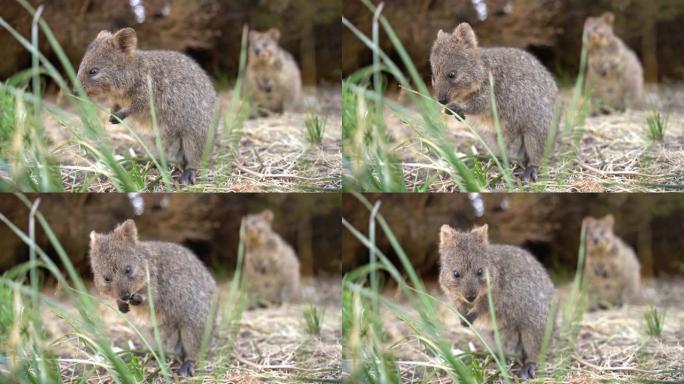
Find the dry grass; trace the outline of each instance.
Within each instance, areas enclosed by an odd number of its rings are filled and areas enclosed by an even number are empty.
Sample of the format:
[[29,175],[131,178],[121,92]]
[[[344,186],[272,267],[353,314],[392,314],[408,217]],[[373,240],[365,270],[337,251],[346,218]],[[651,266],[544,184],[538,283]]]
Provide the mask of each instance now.
[[[339,362],[341,358],[340,291],[340,278],[317,278],[303,280],[303,299],[301,303],[283,305],[278,307],[246,310],[240,320],[236,339],[231,352],[224,340],[217,341],[215,336],[208,356],[205,372],[195,372],[203,383],[255,383],[269,380],[282,383],[310,380],[339,379],[341,375]],[[51,341],[50,345],[57,355],[63,381],[68,384],[80,382],[83,372],[95,370],[89,382],[98,383],[112,382],[105,370],[97,368],[99,357],[89,355],[79,343],[66,322],[44,306],[42,316]],[[114,310],[100,303],[98,310],[103,319],[109,336],[118,350],[137,350],[136,355],[148,382],[163,382],[158,366],[149,353],[143,350],[140,338]],[[305,329],[303,312],[310,302],[325,311],[320,336],[309,336]],[[219,284],[219,292],[224,293],[229,290],[229,282]],[[172,371],[178,368],[177,360],[171,367]]]
[[[609,381],[634,382],[641,380],[660,380],[670,382],[682,382],[684,378],[684,305],[684,280],[663,280],[645,280],[643,292],[644,300],[667,310],[662,336],[656,338],[647,336],[643,313],[648,309],[647,305],[626,306],[622,308],[584,313],[579,334],[567,375],[557,378],[553,377],[560,367],[552,345],[548,365],[547,374],[552,377],[539,378],[530,382],[547,383],[569,382],[574,383],[592,383]],[[405,324],[388,313],[384,313],[383,322],[393,348],[391,352],[395,355],[405,382],[448,383],[449,379],[440,368],[445,364],[429,356],[418,340],[405,336],[412,334]],[[447,309],[443,308],[439,311],[447,333],[455,348],[467,352],[483,351],[472,332],[460,325],[460,320]],[[487,371],[490,377],[496,371],[495,364],[491,364]],[[432,293],[441,298],[438,287],[433,287]]]
[[[651,85],[649,90],[658,110],[670,113],[669,125],[663,141],[654,143],[647,137],[646,117],[648,111],[630,110],[624,113],[589,117],[584,125],[578,149],[574,154],[568,145],[560,146],[551,162],[550,177],[544,190],[550,192],[624,192],[667,191],[676,186],[684,186],[684,106],[679,100],[684,99],[684,84],[670,85]],[[400,154],[404,170],[404,176],[409,190],[418,190],[429,184],[429,192],[457,192],[457,186],[446,173],[448,166],[428,152],[426,148],[416,139],[414,129],[395,114],[386,109],[386,118],[393,148]],[[478,138],[464,125],[459,123],[453,117],[443,116],[458,151],[464,155],[474,153],[481,163],[491,191],[505,191],[506,187],[495,164],[487,157],[487,153]],[[569,99],[569,89],[562,92],[563,99]],[[518,175],[522,170],[518,167],[514,174]],[[534,184],[528,189],[536,190]],[[518,190],[527,190],[519,185]],[[490,144],[493,149],[497,144]]]
[[[204,175],[200,172],[197,185],[187,191],[218,192],[293,192],[339,190],[341,169],[340,140],[340,86],[323,86],[318,88],[308,87],[304,89],[305,102],[307,106],[296,112],[287,112],[281,115],[246,120],[242,129],[242,134],[237,148],[231,148],[229,140],[222,140],[222,134],[218,135],[210,162],[209,171]],[[103,166],[96,163],[80,149],[69,128],[49,116],[46,120],[46,131],[50,144],[49,148],[61,165],[60,169],[65,188],[69,191],[114,192],[114,187],[108,179],[97,175],[96,170],[106,171]],[[159,173],[145,156],[144,149],[123,125],[107,124],[107,130],[115,154],[121,157],[134,157],[144,176],[145,184],[150,191],[164,191],[164,186]],[[321,145],[310,145],[306,139],[305,119],[312,113],[327,119],[326,128]],[[153,131],[148,128],[136,126],[136,121],[126,121],[144,141],[152,152],[156,154]],[[226,111],[231,98],[230,92],[221,92],[219,98]],[[100,116],[104,122],[107,118],[103,112]],[[180,171],[176,170],[172,175],[177,177]]]

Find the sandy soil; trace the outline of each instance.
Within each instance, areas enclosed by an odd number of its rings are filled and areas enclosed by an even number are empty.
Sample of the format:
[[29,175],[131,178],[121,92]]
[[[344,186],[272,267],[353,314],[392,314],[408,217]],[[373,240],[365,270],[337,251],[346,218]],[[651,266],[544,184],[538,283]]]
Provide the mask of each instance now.
[[[239,327],[234,344],[230,345],[222,338],[214,336],[205,371],[195,373],[206,383],[250,383],[266,381],[274,381],[282,383],[321,379],[339,379],[341,375],[339,362],[341,358],[341,324],[340,279],[335,277],[305,278],[302,283],[302,301],[298,303],[287,303],[277,307],[246,310],[239,321]],[[101,359],[88,353],[76,336],[67,321],[59,317],[44,304],[41,312],[53,351],[57,354],[64,383],[80,383],[82,372],[93,370],[89,383],[112,382],[104,369],[96,369]],[[121,316],[102,302],[97,306],[106,330],[113,343],[115,350],[134,350],[150,382],[163,382],[157,365],[149,353],[145,351],[141,339]],[[305,331],[303,310],[314,303],[323,314],[320,335],[310,335]],[[225,296],[229,290],[230,282],[224,282],[219,285],[219,292]],[[179,367],[178,360],[171,363],[172,373]],[[75,312],[70,303],[62,300],[63,304]],[[50,296],[59,299],[60,294]],[[216,322],[221,325],[221,318]]]
[[[629,305],[621,308],[584,313],[568,373],[560,378],[560,382],[591,383],[606,381],[633,382],[641,380],[667,380],[671,382],[681,382],[684,377],[684,284],[684,279],[652,279],[644,281],[642,293],[644,305]],[[418,381],[422,378],[432,375],[429,383],[450,383],[442,371],[431,369],[431,365],[441,366],[442,362],[429,356],[415,338],[406,336],[412,334],[410,329],[390,313],[384,313],[385,328],[390,336],[389,344],[395,343],[392,351],[399,362],[406,382]],[[468,329],[460,325],[460,320],[444,306],[439,313],[455,351],[475,351],[480,352],[484,350],[476,336]],[[666,310],[662,335],[658,337],[648,337],[645,332],[644,312],[648,309],[647,303]],[[559,342],[555,340],[551,348],[547,372],[550,378],[540,379],[535,382],[559,382],[553,378],[560,365],[553,347]],[[437,297],[442,297],[438,287],[432,286],[429,290]],[[567,294],[570,287],[560,287],[561,295]],[[493,363],[489,370],[490,374],[496,371]],[[388,296],[396,298],[395,294],[388,292]]]

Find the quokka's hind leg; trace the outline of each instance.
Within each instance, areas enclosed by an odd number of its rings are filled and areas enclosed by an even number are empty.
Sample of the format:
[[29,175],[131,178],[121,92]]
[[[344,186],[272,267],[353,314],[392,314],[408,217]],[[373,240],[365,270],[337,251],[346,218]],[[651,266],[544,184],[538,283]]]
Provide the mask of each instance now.
[[186,185],[196,184],[197,171],[201,162],[202,150],[205,143],[203,137],[189,137],[187,135],[181,138],[182,153],[184,158],[183,171],[180,180],[181,184]]
[[182,347],[182,351],[181,356],[182,362],[178,372],[179,376],[194,376],[194,364],[198,361],[200,344],[203,330],[202,327],[197,327],[188,324],[180,328],[180,339]]
[[536,129],[526,131],[523,136],[523,143],[526,159],[525,168],[521,176],[521,180],[524,182],[537,181],[538,177],[538,171],[543,158],[545,141],[547,135],[542,135],[541,132],[546,132],[546,127],[542,130]]
[[[545,330],[533,328],[520,331],[520,337],[522,345],[523,359],[523,366],[520,372],[520,379],[529,379],[535,377],[536,366],[541,348],[544,331]],[[528,325],[532,327],[532,324]]]

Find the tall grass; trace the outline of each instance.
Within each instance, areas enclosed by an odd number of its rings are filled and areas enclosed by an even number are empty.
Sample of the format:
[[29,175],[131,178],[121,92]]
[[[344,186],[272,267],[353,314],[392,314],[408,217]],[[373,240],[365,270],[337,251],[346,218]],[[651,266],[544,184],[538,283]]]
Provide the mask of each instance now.
[[652,110],[647,114],[646,119],[646,129],[647,127],[646,135],[648,139],[654,142],[663,141],[668,124],[669,119],[669,115],[664,115],[660,112],[656,110]]
[[[511,382],[510,367],[503,354],[502,341],[495,325],[495,345],[488,345],[482,337],[454,307],[429,294],[400,244],[387,222],[379,212],[380,203],[371,204],[364,196],[354,195],[370,212],[367,237],[343,218],[343,224],[348,231],[369,250],[369,264],[347,274],[343,280],[342,306],[343,356],[347,383],[400,383],[412,374],[403,362],[419,368],[424,382],[434,377],[447,378],[458,383],[486,383],[496,381]],[[537,373],[540,377],[548,377],[547,358],[551,351],[552,340],[558,340],[554,355],[559,354],[561,361],[554,362],[556,380],[562,381],[562,376],[567,372],[582,316],[586,308],[586,296],[581,285],[581,275],[584,251],[582,246],[579,251],[580,257],[570,300],[562,306],[562,316],[556,339],[553,332],[558,306],[556,301],[552,306],[544,337]],[[485,347],[485,352],[481,354],[454,351],[445,332],[445,326],[437,315],[439,306],[446,308],[452,316],[456,316],[466,322]],[[402,322],[410,332],[404,336],[407,340],[417,340],[430,357],[429,361],[402,362],[393,351],[400,344],[390,338],[382,321],[390,315]],[[385,274],[396,283],[409,304],[411,309],[384,296],[379,272]],[[396,267],[376,245],[376,225],[380,226],[382,232],[389,241],[391,250],[398,257],[400,265]],[[488,297],[492,324],[497,324],[494,310],[494,299],[490,293]]]
[[647,335],[657,337],[661,336],[665,318],[665,311],[660,310],[654,306],[650,306],[644,314],[644,318],[646,325],[646,331]]
[[[75,371],[81,382],[96,381],[107,375],[114,383],[134,383],[146,381],[173,382],[165,352],[145,338],[139,328],[134,324],[114,306],[104,303],[125,322],[144,343],[143,351],[115,351],[96,306],[101,299],[90,294],[51,228],[39,210],[39,200],[32,202],[22,195],[17,195],[18,199],[30,209],[28,234],[24,232],[1,213],[0,218],[29,248],[30,258],[28,262],[18,265],[0,277],[0,332],[1,359],[0,382],[26,383],[61,382],[60,362],[78,362],[78,367]],[[238,271],[227,297],[234,301],[224,303],[231,308],[215,327],[223,329],[231,328],[233,337],[222,339],[216,343],[222,345],[215,351],[215,359],[224,361],[223,366],[214,368],[211,374],[217,378],[228,369],[236,327],[242,314],[242,306],[233,304],[244,302]],[[84,357],[73,360],[59,354],[61,339],[50,340],[40,310],[53,312],[67,324],[69,338],[76,339]],[[38,279],[42,272],[56,280],[68,299],[65,303],[41,292],[42,287]],[[59,265],[42,249],[35,243],[35,231],[38,225],[49,239],[51,249],[57,253]],[[211,331],[206,329],[201,355],[205,357]],[[156,345],[160,346],[161,342],[158,328],[153,320]],[[149,364],[156,361],[157,370],[151,370]],[[202,370],[205,362],[202,357],[198,368]]]

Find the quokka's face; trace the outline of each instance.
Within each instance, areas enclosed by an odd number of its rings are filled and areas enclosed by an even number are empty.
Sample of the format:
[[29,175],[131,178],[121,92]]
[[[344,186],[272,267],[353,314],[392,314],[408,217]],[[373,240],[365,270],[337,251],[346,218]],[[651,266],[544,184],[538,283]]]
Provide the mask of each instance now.
[[245,239],[248,244],[263,243],[272,231],[271,227],[273,219],[273,212],[269,210],[266,210],[260,213],[247,215],[244,220],[245,234]]
[[445,225],[441,228],[440,239],[440,266],[439,283],[445,293],[450,298],[467,306],[474,305],[484,298],[486,299],[487,289],[486,275],[491,272],[488,263],[487,247],[488,243],[486,231],[487,226],[476,228],[471,232],[459,232]]
[[278,43],[280,36],[280,31],[276,29],[271,29],[265,32],[250,31],[249,36],[249,57],[251,62],[272,63],[277,56],[278,47]]
[[585,218],[586,238],[586,243],[587,251],[600,250],[607,250],[612,244],[614,235],[613,232],[614,220],[611,214],[603,218],[599,219],[589,217]]
[[600,48],[608,46],[610,39],[613,35],[613,21],[612,14],[607,14],[601,17],[590,17],[585,21],[584,30],[587,36],[588,41],[587,41],[590,48]]
[[128,301],[131,295],[137,293],[146,294],[145,290],[147,281],[144,255],[141,251],[137,238],[137,231],[133,222],[129,220],[108,234],[91,233],[90,252],[90,259],[93,272],[95,285],[99,293],[110,298]]
[[137,38],[133,29],[127,28],[119,31],[113,35],[107,31],[100,32],[94,41],[89,45],[79,66],[77,78],[87,95],[92,97],[102,95],[107,95],[123,86],[121,82],[131,63],[137,44]]
[[432,77],[432,84],[437,100],[442,104],[453,110],[457,110],[459,105],[473,93],[481,87],[484,77],[484,70],[481,63],[480,53],[474,32],[468,24],[460,24],[451,35],[440,30],[432,48],[430,58]]

